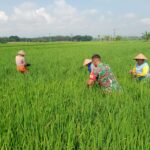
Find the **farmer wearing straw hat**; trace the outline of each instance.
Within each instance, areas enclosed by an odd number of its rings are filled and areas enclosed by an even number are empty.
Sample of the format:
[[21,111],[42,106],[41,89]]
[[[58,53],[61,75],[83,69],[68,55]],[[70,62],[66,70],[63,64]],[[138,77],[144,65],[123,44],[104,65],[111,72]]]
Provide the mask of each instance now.
[[101,62],[101,58],[99,54],[98,56],[97,54],[92,56],[92,64],[94,65],[94,69],[92,71],[90,75],[90,77],[87,83],[88,86],[91,87],[97,82],[103,91],[107,93],[108,91],[108,93],[114,91],[120,90],[120,87],[113,73],[112,72],[112,71],[108,65],[104,64]]
[[26,55],[24,51],[22,50],[20,50],[17,54],[16,58],[16,62],[17,70],[22,73],[27,73],[28,70],[27,69],[28,66],[30,66],[30,64],[27,64],[25,61],[25,55]]
[[85,59],[83,63],[83,66],[87,66],[88,68],[88,72],[91,73],[93,67],[92,60],[90,59]]
[[136,60],[137,63],[136,64],[134,68],[132,69],[134,70],[130,70],[130,73],[132,76],[140,81],[143,79],[150,77],[150,71],[148,63],[146,61],[148,60],[146,56],[145,56],[141,53],[139,54],[133,59]]

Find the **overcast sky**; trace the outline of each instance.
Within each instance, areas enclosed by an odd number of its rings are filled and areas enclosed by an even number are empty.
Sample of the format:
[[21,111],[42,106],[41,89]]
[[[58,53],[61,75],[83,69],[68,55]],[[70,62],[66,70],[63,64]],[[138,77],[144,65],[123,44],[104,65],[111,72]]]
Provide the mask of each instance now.
[[140,35],[146,31],[150,31],[150,0],[0,0],[0,36],[4,36],[17,35],[23,37],[47,36],[50,35],[65,35],[88,34],[96,36],[99,35],[107,35],[105,34],[113,35],[113,30],[116,29],[116,34],[128,36],[133,35]]

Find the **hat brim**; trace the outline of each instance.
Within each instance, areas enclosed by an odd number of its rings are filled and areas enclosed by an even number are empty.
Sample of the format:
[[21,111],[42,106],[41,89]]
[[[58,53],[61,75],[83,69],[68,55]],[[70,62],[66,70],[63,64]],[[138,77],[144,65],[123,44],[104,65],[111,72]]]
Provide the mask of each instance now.
[[18,55],[22,55],[25,56],[25,53],[18,53]]
[[88,60],[90,61],[85,61],[83,64],[83,66],[87,66],[88,64],[92,63],[92,60]]
[[135,58],[132,60],[149,60],[146,58]]

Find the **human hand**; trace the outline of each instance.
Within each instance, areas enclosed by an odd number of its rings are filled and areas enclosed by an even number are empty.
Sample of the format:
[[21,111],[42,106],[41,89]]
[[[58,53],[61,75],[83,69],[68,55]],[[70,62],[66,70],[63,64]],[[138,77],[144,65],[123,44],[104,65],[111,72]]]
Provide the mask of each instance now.
[[95,82],[92,80],[90,78],[87,82],[87,85],[88,87],[92,87],[93,86]]
[[130,69],[129,74],[133,74],[133,71],[131,70]]

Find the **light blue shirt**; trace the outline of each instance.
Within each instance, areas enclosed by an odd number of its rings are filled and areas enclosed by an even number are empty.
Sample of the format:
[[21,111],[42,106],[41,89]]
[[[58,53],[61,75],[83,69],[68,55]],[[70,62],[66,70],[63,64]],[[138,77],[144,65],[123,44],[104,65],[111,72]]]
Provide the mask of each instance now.
[[[146,65],[149,69],[149,66],[147,62],[144,62],[143,64],[139,66],[140,65],[136,64],[136,72],[137,74],[141,74],[143,71],[143,69]],[[149,72],[148,71],[148,73],[149,73]]]

